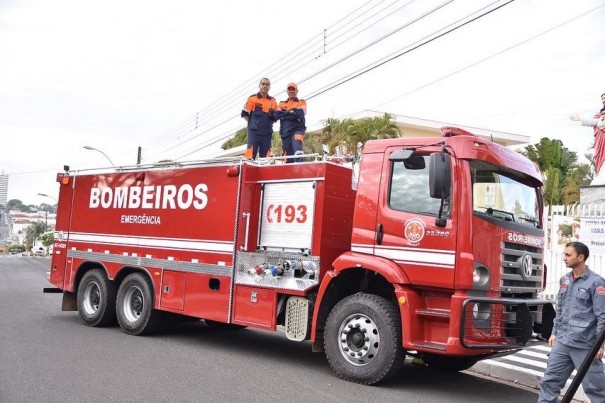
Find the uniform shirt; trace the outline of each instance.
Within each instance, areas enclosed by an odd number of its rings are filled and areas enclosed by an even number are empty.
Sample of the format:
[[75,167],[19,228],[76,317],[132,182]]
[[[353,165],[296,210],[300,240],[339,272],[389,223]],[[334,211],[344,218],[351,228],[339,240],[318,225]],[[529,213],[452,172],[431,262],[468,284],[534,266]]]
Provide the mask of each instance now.
[[572,272],[566,274],[560,280],[560,289],[558,295],[558,301],[554,323],[553,333],[556,337],[556,341],[572,347],[586,349],[590,349],[596,340],[596,335],[605,327],[605,280],[586,266],[584,273],[574,280]]
[[247,116],[249,117],[248,124],[248,135],[272,136],[273,130],[273,124],[275,120],[273,117],[273,111],[277,108],[277,104],[274,98],[270,96],[265,97],[259,92],[250,96],[247,100],[241,113],[242,117]]
[[278,108],[274,113],[275,120],[281,120],[280,129],[280,136],[283,138],[290,136],[296,133],[304,134],[306,130],[305,122],[306,108],[306,100],[295,97],[279,103]]

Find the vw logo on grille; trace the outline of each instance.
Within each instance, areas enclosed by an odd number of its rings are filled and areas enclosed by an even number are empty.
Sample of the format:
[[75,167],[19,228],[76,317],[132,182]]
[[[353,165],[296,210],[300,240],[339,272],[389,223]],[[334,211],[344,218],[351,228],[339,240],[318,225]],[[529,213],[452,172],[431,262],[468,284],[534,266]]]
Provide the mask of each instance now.
[[533,269],[532,268],[532,260],[531,256],[527,253],[525,253],[521,258],[521,265],[520,269],[522,277],[526,280],[530,277],[531,277]]

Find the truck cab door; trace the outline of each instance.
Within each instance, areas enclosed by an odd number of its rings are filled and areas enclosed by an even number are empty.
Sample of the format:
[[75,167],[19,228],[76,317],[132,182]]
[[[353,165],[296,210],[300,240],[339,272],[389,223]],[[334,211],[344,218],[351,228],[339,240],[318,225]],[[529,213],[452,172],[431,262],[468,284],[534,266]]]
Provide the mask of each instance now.
[[390,160],[392,153],[401,151],[401,147],[389,147],[384,154],[377,213],[377,232],[374,246],[376,255],[391,259],[402,269],[414,284],[427,286],[452,288],[454,284],[455,251],[456,243],[455,205],[453,201],[456,194],[454,185],[449,197],[445,199],[441,217],[445,220],[437,220],[442,200],[430,197],[429,176],[430,154],[414,152],[407,160]]

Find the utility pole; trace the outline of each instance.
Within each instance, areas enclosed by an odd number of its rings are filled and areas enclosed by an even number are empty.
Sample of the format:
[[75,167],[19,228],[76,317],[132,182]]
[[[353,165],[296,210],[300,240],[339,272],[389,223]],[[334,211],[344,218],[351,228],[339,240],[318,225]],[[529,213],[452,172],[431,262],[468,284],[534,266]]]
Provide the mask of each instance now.
[[137,165],[140,165],[141,163],[141,154],[142,150],[140,146],[138,147],[137,160]]

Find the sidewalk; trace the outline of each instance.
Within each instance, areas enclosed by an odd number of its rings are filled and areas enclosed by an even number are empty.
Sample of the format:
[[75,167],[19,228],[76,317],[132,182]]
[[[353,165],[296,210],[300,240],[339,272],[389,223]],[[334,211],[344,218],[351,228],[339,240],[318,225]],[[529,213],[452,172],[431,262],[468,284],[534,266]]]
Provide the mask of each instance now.
[[[504,381],[538,390],[540,382],[544,374],[546,367],[550,348],[546,343],[529,347],[512,355],[491,359],[481,361],[468,370],[484,376],[500,379]],[[580,385],[573,399],[578,402],[590,402],[586,395]],[[575,370],[561,394],[563,396],[576,373]]]

